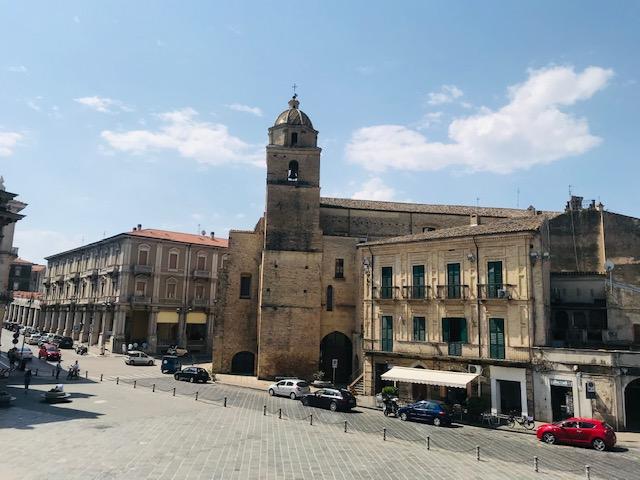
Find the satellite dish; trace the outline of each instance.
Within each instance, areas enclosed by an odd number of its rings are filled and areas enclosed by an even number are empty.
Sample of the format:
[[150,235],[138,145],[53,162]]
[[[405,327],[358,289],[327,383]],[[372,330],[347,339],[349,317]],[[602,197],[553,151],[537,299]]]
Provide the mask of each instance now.
[[614,268],[615,266],[614,262],[610,260],[606,260],[605,264],[605,268],[607,272],[611,272]]

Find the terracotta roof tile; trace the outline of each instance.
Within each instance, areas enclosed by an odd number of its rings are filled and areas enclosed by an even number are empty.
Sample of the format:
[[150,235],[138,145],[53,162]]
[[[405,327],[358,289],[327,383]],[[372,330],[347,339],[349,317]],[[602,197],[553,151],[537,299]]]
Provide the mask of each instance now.
[[14,264],[27,265],[35,265],[34,263],[24,259],[20,258],[16,258],[12,263]]
[[28,299],[30,298],[37,299],[41,299],[43,295],[41,292],[18,291],[13,291],[12,294],[13,294],[13,298],[24,298]]
[[211,238],[210,236],[168,231],[155,229],[143,229],[127,232],[126,231],[125,235],[149,238],[186,243],[202,245],[214,247],[227,248],[229,240],[220,238]]

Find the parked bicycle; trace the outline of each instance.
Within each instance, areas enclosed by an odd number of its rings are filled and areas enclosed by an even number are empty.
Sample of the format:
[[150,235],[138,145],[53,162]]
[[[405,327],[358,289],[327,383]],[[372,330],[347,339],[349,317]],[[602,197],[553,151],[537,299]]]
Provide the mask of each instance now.
[[511,413],[507,421],[507,427],[514,428],[516,424],[518,424],[527,430],[531,430],[535,428],[535,423],[532,417],[528,416],[517,416]]

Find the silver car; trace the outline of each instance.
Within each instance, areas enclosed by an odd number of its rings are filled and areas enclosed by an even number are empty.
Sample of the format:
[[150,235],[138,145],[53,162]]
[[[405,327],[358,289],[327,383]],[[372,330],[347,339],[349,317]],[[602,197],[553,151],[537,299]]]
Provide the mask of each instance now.
[[129,365],[150,365],[148,366],[154,365],[154,359],[145,353],[140,351],[135,351],[133,350],[128,352],[127,356],[125,359],[125,363]]
[[271,385],[268,389],[269,395],[287,396],[294,400],[310,392],[309,384],[304,380],[292,378],[293,379],[285,379]]

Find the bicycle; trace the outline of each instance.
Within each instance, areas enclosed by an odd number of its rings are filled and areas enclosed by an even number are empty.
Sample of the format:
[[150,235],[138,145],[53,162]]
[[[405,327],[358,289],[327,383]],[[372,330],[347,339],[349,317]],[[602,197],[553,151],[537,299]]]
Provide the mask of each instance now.
[[514,428],[516,423],[528,430],[534,429],[535,423],[532,417],[516,416],[512,414],[509,417],[507,421],[507,427]]

